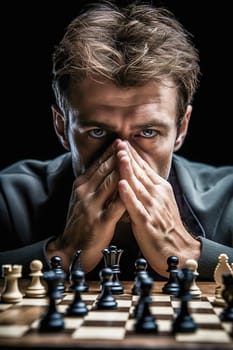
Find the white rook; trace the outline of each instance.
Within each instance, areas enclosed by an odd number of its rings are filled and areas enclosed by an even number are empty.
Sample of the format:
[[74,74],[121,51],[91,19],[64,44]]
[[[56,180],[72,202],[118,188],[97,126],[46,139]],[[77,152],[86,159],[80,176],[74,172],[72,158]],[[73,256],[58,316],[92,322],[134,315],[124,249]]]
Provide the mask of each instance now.
[[16,265],[4,264],[6,265],[2,265],[2,274],[4,278],[4,284],[2,293],[1,297],[1,301],[4,302],[15,303],[20,301],[23,299],[23,295],[19,289],[18,280],[21,276],[22,278],[22,265]]

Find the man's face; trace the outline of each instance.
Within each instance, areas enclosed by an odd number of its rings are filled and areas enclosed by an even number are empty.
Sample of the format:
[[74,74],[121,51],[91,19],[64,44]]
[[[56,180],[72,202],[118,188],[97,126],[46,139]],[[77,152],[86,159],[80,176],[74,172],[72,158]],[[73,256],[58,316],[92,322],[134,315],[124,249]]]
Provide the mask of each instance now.
[[176,90],[170,81],[163,85],[154,83],[150,83],[140,87],[125,88],[117,87],[109,81],[105,81],[102,83],[95,82],[91,80],[85,80],[78,88],[73,85],[71,97],[72,110],[69,114],[67,137],[70,150],[72,154],[73,166],[76,175],[83,173],[90,163],[94,161],[107,147],[114,139],[119,138],[123,140],[127,140],[143,159],[148,162],[153,169],[162,177],[167,178],[169,174],[172,156],[177,140]]

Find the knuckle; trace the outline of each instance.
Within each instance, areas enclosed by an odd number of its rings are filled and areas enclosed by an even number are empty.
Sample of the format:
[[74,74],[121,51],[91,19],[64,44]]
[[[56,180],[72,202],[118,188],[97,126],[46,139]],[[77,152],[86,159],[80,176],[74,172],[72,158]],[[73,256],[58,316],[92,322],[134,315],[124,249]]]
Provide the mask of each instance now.
[[106,162],[103,163],[99,166],[97,171],[99,174],[99,175],[103,176],[102,175],[106,174],[108,168]]
[[105,179],[103,183],[103,186],[104,190],[110,189],[109,188],[109,186],[110,188],[113,182],[111,173],[110,175],[108,175]]

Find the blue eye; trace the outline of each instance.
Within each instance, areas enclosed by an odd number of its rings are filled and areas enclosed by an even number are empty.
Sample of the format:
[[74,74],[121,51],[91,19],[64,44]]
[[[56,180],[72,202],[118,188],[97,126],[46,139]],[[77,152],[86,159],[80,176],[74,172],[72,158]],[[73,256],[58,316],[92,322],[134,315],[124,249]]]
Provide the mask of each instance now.
[[88,133],[91,137],[96,138],[101,138],[106,136],[107,134],[107,132],[103,129],[99,128],[95,128],[95,129],[88,131]]
[[145,129],[140,132],[140,136],[147,138],[151,138],[157,135],[159,133],[155,130],[151,129]]

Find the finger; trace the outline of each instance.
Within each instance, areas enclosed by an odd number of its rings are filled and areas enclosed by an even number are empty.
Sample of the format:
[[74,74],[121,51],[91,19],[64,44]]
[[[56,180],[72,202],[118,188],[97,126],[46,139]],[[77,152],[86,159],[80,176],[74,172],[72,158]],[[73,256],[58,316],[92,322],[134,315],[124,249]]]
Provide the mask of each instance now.
[[98,187],[94,194],[94,200],[98,203],[100,207],[104,207],[106,202],[109,201],[110,201],[116,197],[117,187],[118,182],[119,178],[119,174],[114,170],[104,178],[104,179]]
[[125,206],[118,194],[118,186],[119,176],[118,172],[114,170],[109,174],[99,186],[96,192],[93,194],[92,201],[97,209],[101,215],[102,219],[104,223],[108,221],[116,223],[118,221],[125,211]]
[[123,179],[119,181],[118,186],[119,193],[120,197],[124,204],[133,224],[138,225],[136,224],[141,225],[142,222],[146,223],[148,219],[149,221],[149,214],[146,209],[143,205],[141,201],[139,200],[138,199],[134,192],[126,180]]
[[[130,186],[136,197],[143,205],[147,210],[148,212],[153,206],[153,201],[155,200],[157,192],[157,188],[158,186],[153,185],[147,177],[145,175],[143,180],[144,181],[142,181],[136,177],[134,173],[131,174],[131,175],[124,178]],[[132,172],[130,162],[131,164],[129,157],[126,155],[121,159],[121,163],[123,170],[124,168],[124,172]],[[120,178],[123,179],[123,177]]]
[[[120,152],[120,150],[124,150],[129,156],[132,161],[132,163],[134,168],[135,174],[137,174],[138,179],[144,183],[145,178],[146,179],[145,175],[150,179],[151,183],[155,185],[161,183],[163,180],[152,168],[148,162],[141,157],[137,151],[133,148],[129,142],[125,141],[117,141],[117,148]],[[149,184],[150,186],[150,181]]]
[[[150,186],[157,183],[159,177],[156,173],[152,168],[149,163],[145,161],[133,147],[128,143],[127,142],[127,146],[129,150],[129,154],[131,159],[132,166],[137,177],[140,181],[144,182],[144,180],[148,180],[148,182],[149,186]],[[157,179],[157,181],[153,180]]]
[[77,180],[77,184],[78,186],[83,184],[87,182],[94,177],[97,179],[96,175],[97,177],[101,179],[103,175],[107,174],[112,171],[112,170],[115,165],[115,155],[114,157],[115,151],[115,145],[113,142],[100,157],[91,164],[85,172],[85,173],[78,177]]
[[119,169],[120,178],[125,179],[129,182],[130,186],[134,188],[135,190],[138,188],[139,184],[143,184],[144,187],[151,193],[154,189],[154,184],[151,180],[150,177],[148,177],[146,172],[141,169],[136,161],[127,153],[123,150],[120,150],[117,155],[118,159]]
[[119,175],[121,179],[125,179],[131,184],[133,183],[135,176],[131,162],[130,157],[127,151],[126,150],[122,150],[117,153],[118,162],[119,174]]
[[110,220],[115,223],[117,223],[125,212],[126,210],[125,206],[120,197],[118,193],[114,200],[108,202],[108,203],[104,211],[103,212],[102,219],[103,217],[104,222]]
[[108,187],[104,184],[111,182],[108,178],[115,169],[116,167],[116,159],[115,154],[114,156],[110,156],[108,159],[103,162],[99,162],[100,164],[93,174],[87,173],[84,174],[80,177],[76,179],[76,187],[80,195],[80,196],[84,196],[88,194],[89,193],[96,192],[101,184],[102,184],[103,187]]

